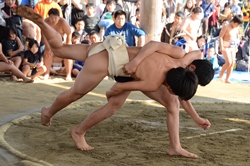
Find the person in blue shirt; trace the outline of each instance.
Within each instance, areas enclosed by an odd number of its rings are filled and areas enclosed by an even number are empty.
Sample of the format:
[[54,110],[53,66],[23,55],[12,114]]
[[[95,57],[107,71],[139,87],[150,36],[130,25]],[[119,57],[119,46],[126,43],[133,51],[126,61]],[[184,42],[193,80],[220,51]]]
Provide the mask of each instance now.
[[207,34],[208,30],[208,21],[211,16],[212,16],[215,9],[214,10],[214,5],[212,1],[213,0],[198,0],[203,2],[202,3],[200,7],[203,9],[204,17],[202,20],[202,27],[203,33],[201,34]]
[[[107,36],[115,34],[119,34],[124,37],[128,46],[143,46],[145,43],[145,35],[146,35],[144,31],[138,28],[132,24],[128,22],[126,22],[126,14],[123,10],[119,10],[115,12],[114,17],[114,24],[110,25],[105,31],[104,36],[104,41]],[[135,37],[139,38],[138,39],[138,44],[136,44],[136,39]]]

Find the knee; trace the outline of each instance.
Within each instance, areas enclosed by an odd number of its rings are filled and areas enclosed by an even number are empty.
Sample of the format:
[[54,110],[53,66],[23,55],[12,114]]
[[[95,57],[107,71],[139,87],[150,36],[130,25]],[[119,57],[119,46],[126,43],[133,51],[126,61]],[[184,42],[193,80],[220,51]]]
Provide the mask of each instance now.
[[164,104],[166,105],[163,106],[165,106],[169,114],[170,113],[176,113],[176,109],[180,110],[179,109],[180,105],[178,98],[173,96],[174,97],[168,98],[168,102]]

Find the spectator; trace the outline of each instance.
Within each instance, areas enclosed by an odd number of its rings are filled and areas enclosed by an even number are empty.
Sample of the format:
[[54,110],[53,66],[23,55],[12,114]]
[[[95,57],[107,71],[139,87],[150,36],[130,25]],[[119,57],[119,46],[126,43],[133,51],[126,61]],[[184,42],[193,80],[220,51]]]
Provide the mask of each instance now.
[[104,36],[104,40],[106,36],[114,34],[119,34],[124,37],[128,46],[136,46],[136,41],[135,36],[138,37],[138,44],[137,46],[143,46],[145,43],[145,32],[142,30],[136,27],[132,24],[125,21],[126,19],[126,14],[124,11],[120,10],[117,10],[114,15],[115,23],[108,27],[105,32]]
[[41,0],[41,1],[37,3],[34,9],[35,12],[39,14],[44,18],[47,18],[49,16],[48,13],[51,8],[55,8],[58,9],[59,13],[59,16],[62,17],[63,17],[63,15],[60,7],[57,3],[52,0]]
[[219,21],[220,5],[218,4],[219,5],[213,4],[215,5],[215,9],[211,17],[209,18],[208,23],[208,33],[211,37],[213,33],[217,30],[219,25],[218,26]]
[[214,68],[216,74],[217,73],[219,72],[219,66],[218,61],[217,54],[215,54],[215,50],[213,46],[210,46],[207,51],[207,56],[204,58],[210,61],[213,65],[213,70]]
[[[16,31],[14,27],[6,27],[4,30],[4,39],[2,42],[2,48],[3,54],[7,56],[7,58],[11,60],[17,68],[19,68],[22,62],[22,59],[24,51],[24,47],[21,41],[17,35]],[[17,80],[16,76],[12,75],[12,80]]]
[[212,15],[214,11],[214,6],[212,0],[196,0],[198,1],[202,1],[201,8],[203,9],[204,17],[202,20],[202,34],[203,34],[207,35],[208,31],[208,20]]
[[2,10],[3,17],[5,21],[6,27],[14,27],[16,32],[17,37],[18,36],[22,43],[24,43],[22,37],[22,18],[14,13],[13,13],[11,9],[12,7],[16,7],[16,2],[17,4],[16,0],[6,0],[4,6],[1,10]]
[[213,35],[214,37],[218,37],[223,26],[224,27],[226,25],[228,25],[230,23],[228,19],[224,19],[221,23],[221,26],[215,31]]
[[106,4],[107,12],[104,13],[101,17],[99,24],[98,24],[100,28],[103,28],[104,30],[112,24],[114,23],[112,14],[115,10],[116,6],[116,4],[115,0],[108,0]]
[[75,27],[75,31],[79,33],[80,35],[80,43],[83,39],[84,40],[85,35],[87,35],[87,33],[84,29],[85,27],[85,23],[83,19],[78,19],[75,25],[76,29]]
[[140,28],[140,8],[138,8],[137,7],[135,16],[131,17],[131,21],[133,25],[134,25],[138,28]]
[[237,0],[232,0],[232,6],[231,10],[237,15],[242,15],[242,12],[240,6],[238,5],[239,1]]
[[245,35],[246,35],[249,28],[250,13],[250,1],[248,1],[248,4],[244,4],[242,8],[243,18],[244,29]]
[[[51,8],[48,13],[49,17],[45,19],[45,22],[53,28],[58,32],[59,32],[62,37],[65,44],[71,44],[71,30],[70,26],[64,18],[59,17],[59,11],[55,8]],[[50,49],[50,47],[46,40],[45,45],[45,47],[44,62],[47,69],[47,70],[45,73],[44,79],[48,79],[49,77],[51,65],[52,63],[53,53]],[[68,81],[70,81],[72,80],[71,76],[71,72],[73,63],[73,61],[69,59],[64,59],[64,63],[66,72],[66,78],[64,78]],[[66,37],[66,41],[65,39]]]
[[248,39],[247,41],[243,43],[243,42],[241,43],[242,47],[241,46],[241,50],[240,52],[238,47],[238,51],[236,55],[236,70],[241,71],[249,71],[250,67],[249,55],[250,53],[250,28],[248,31]]
[[86,6],[86,8],[87,14],[83,16],[83,19],[85,23],[85,31],[89,34],[92,30],[93,32],[93,30],[98,32],[99,34],[100,27],[99,29],[98,23],[100,19],[99,18],[95,13],[95,7],[93,3],[88,3]]
[[129,7],[127,3],[123,0],[116,0],[117,4],[116,5],[116,10],[115,8],[116,11],[121,10],[122,10],[126,13],[125,17],[127,22],[131,22],[130,8]]
[[45,65],[43,63],[42,55],[40,51],[39,50],[39,45],[37,41],[33,39],[32,38],[29,42],[29,48],[24,53],[24,57],[23,61],[22,72],[23,72],[25,76],[29,76],[34,80],[39,76],[45,73],[46,69]]
[[14,65],[12,61],[7,59],[3,53],[2,50],[2,46],[0,42],[0,72],[11,72],[12,74],[11,79],[14,81],[18,81],[17,77],[20,78],[22,78],[25,83],[32,83],[33,81],[33,80],[28,78]]
[[72,44],[80,44],[81,43],[80,40],[81,35],[76,31],[75,30],[72,34],[72,39],[71,37]]
[[96,8],[96,15],[100,18],[104,12],[104,10],[106,6],[107,0],[102,0],[102,4],[101,2]]
[[89,35],[89,39],[91,44],[98,43],[96,42],[101,42],[100,36],[99,36],[98,32],[94,31],[92,31]]
[[72,6],[71,15],[71,25],[75,25],[77,20],[83,18],[84,14],[85,16],[86,8],[85,9],[86,4],[85,1],[79,0],[72,0],[71,8]]
[[184,16],[185,17],[189,17],[187,16],[191,15],[193,8],[195,7],[194,0],[187,0],[185,5],[184,6],[180,11],[183,12]]
[[170,44],[174,44],[177,40],[181,39],[181,36],[176,37],[181,33],[181,24],[184,16],[183,12],[180,11],[175,13],[174,21],[171,23],[166,24],[166,25],[163,29],[162,33],[161,34],[161,42],[169,43]]
[[71,24],[71,6],[69,4],[69,0],[60,0],[58,4],[61,8],[62,14],[63,14],[63,18],[67,20],[66,21],[70,24]]
[[231,21],[231,16],[232,12],[230,3],[228,2],[227,1],[224,5],[224,9],[221,11],[220,16],[220,18],[219,16],[220,20],[229,19],[227,20]]

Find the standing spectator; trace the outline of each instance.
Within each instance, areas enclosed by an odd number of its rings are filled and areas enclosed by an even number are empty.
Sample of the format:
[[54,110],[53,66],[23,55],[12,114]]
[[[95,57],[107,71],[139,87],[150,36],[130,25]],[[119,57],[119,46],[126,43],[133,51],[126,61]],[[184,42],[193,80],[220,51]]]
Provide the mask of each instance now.
[[139,0],[135,0],[133,4],[131,6],[131,10],[130,14],[131,18],[135,16],[136,16],[136,11],[139,7],[140,9],[141,1]]
[[239,1],[237,0],[232,0],[232,6],[231,10],[237,15],[242,15],[242,12],[240,6],[238,5]]
[[41,52],[39,50],[39,45],[37,41],[33,39],[29,41],[29,48],[24,53],[24,57],[23,61],[22,72],[23,72],[25,76],[31,76],[31,79],[35,80],[36,78],[46,72],[46,67],[44,66]]
[[204,33],[201,33],[207,35],[208,31],[208,20],[212,15],[214,11],[214,5],[212,1],[213,0],[196,0],[198,1],[202,1],[201,8],[203,9],[204,17],[202,20],[202,32]]
[[[12,61],[13,61],[14,65],[18,68],[19,68],[22,62],[22,59],[24,51],[24,47],[21,41],[17,35],[16,31],[14,27],[6,27],[4,30],[4,38],[2,42],[2,47],[4,55]],[[16,76],[13,75],[11,76],[12,80],[17,80]]]
[[231,83],[229,80],[232,72],[235,61],[235,60],[237,45],[238,27],[242,24],[243,20],[241,15],[236,15],[229,24],[223,27],[221,31],[219,36],[220,48],[221,52],[223,55],[225,60],[225,64],[223,65],[219,75],[220,80],[223,80],[223,75],[226,70],[226,75],[225,83]]
[[105,12],[102,16],[98,25],[99,25],[99,27],[104,29],[104,30],[112,24],[114,23],[112,14],[115,10],[116,6],[116,4],[115,0],[108,0],[106,4],[107,12]]
[[85,23],[85,31],[89,34],[92,30],[93,32],[93,30],[98,32],[98,34],[100,29],[98,25],[100,19],[95,13],[95,7],[93,3],[88,3],[86,6],[86,8],[87,14],[83,16],[83,19]]
[[136,27],[132,24],[125,21],[126,19],[126,13],[122,10],[117,10],[114,15],[115,23],[108,27],[105,32],[104,36],[104,40],[108,35],[119,34],[124,37],[128,46],[136,46],[135,37],[135,36],[138,37],[138,46],[143,46],[145,43],[145,35],[146,35],[144,31]]
[[237,52],[236,57],[236,70],[245,71],[249,71],[250,67],[249,54],[250,56],[250,28],[247,33],[248,35],[248,40],[246,42],[242,43],[242,49],[241,54],[237,54],[239,53],[239,51]]
[[249,26],[250,18],[250,0],[248,2],[248,4],[244,4],[242,8],[243,18],[244,25],[244,29],[245,35],[248,30],[250,25]]
[[140,28],[140,8],[137,8],[136,11],[136,15],[132,17],[131,18],[131,23],[137,27],[138,28]]
[[71,8],[72,6],[71,15],[71,25],[75,25],[77,20],[83,18],[83,17],[85,14],[86,7],[85,9],[86,4],[85,1],[79,0],[72,0]]
[[80,43],[83,39],[84,41],[84,38],[87,34],[85,30],[84,31],[85,25],[84,20],[82,19],[78,19],[75,25],[76,29],[75,27],[75,31],[79,33],[80,35]]
[[55,2],[52,0],[41,0],[41,1],[37,3],[34,9],[35,12],[39,14],[44,18],[47,18],[49,16],[48,13],[51,8],[55,8],[58,9],[59,12],[59,16],[62,17],[63,17],[60,6]]
[[71,24],[71,7],[69,3],[69,0],[60,0],[58,4],[61,8],[62,14],[63,14],[63,18],[67,20],[66,21],[70,24]]
[[184,13],[184,17],[186,17],[190,15],[191,15],[193,8],[195,7],[194,0],[187,0],[185,5],[184,6],[180,11],[182,11]]
[[185,48],[187,52],[193,51],[194,50],[198,50],[197,42],[196,42],[198,35],[199,28],[201,24],[201,21],[199,19],[201,12],[202,14],[202,9],[199,7],[195,7],[192,12],[192,14],[183,21],[182,25],[182,29],[185,34],[184,39],[185,37],[186,43],[186,48]]
[[[70,26],[64,18],[59,17],[59,11],[55,8],[51,8],[48,13],[49,17],[45,19],[45,22],[48,24],[58,32],[62,37],[65,44],[71,44],[71,30]],[[53,57],[54,56],[52,51],[50,50],[50,46],[49,46],[46,41],[45,49],[47,53],[48,51],[48,53],[44,55],[44,60],[47,70],[45,73],[44,79],[48,79],[49,77],[51,65],[52,65]],[[71,76],[71,72],[73,63],[73,61],[69,59],[64,59],[64,63],[66,72],[66,79],[67,81],[71,81],[72,80]]]
[[22,37],[22,18],[14,13],[13,13],[11,9],[12,7],[16,7],[16,0],[6,0],[4,6],[1,10],[2,10],[3,17],[5,21],[6,25],[6,27],[14,27],[16,32],[17,37],[18,36],[22,43],[24,43]]
[[174,19],[175,20],[171,23],[166,24],[166,25],[163,29],[162,33],[161,34],[161,42],[170,43],[168,44],[173,44],[178,40],[179,40],[181,36],[177,37],[181,32],[181,24],[184,16],[183,12],[179,11],[180,12],[176,12]]
[[107,0],[102,0],[102,4],[101,2],[96,8],[96,15],[100,18],[104,12],[104,10],[106,6]]

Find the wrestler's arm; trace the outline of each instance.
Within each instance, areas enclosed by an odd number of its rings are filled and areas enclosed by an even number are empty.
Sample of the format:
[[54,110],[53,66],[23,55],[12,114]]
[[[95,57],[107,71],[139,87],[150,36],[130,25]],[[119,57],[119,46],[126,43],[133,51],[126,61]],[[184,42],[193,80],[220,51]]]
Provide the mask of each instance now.
[[210,128],[211,124],[207,119],[205,119],[201,118],[195,110],[192,104],[188,99],[188,101],[182,100],[180,100],[180,102],[182,106],[185,110],[192,118],[197,124],[198,125],[205,130],[209,128]]
[[144,59],[155,52],[157,52],[168,55],[173,58],[174,58],[178,59],[183,57],[185,54],[186,53],[185,50],[179,47],[171,45],[167,43],[155,41],[151,41],[142,47],[137,55],[133,60],[128,63],[124,65],[124,73],[129,75],[135,73],[137,67],[143,59]]
[[226,27],[222,27],[222,28],[219,35],[219,41],[221,53],[224,49],[223,40],[223,38],[226,32]]
[[178,61],[180,67],[181,67],[185,68],[195,60],[197,59],[201,59],[202,55],[201,51],[197,50],[193,51],[192,51],[186,54],[183,58]]

